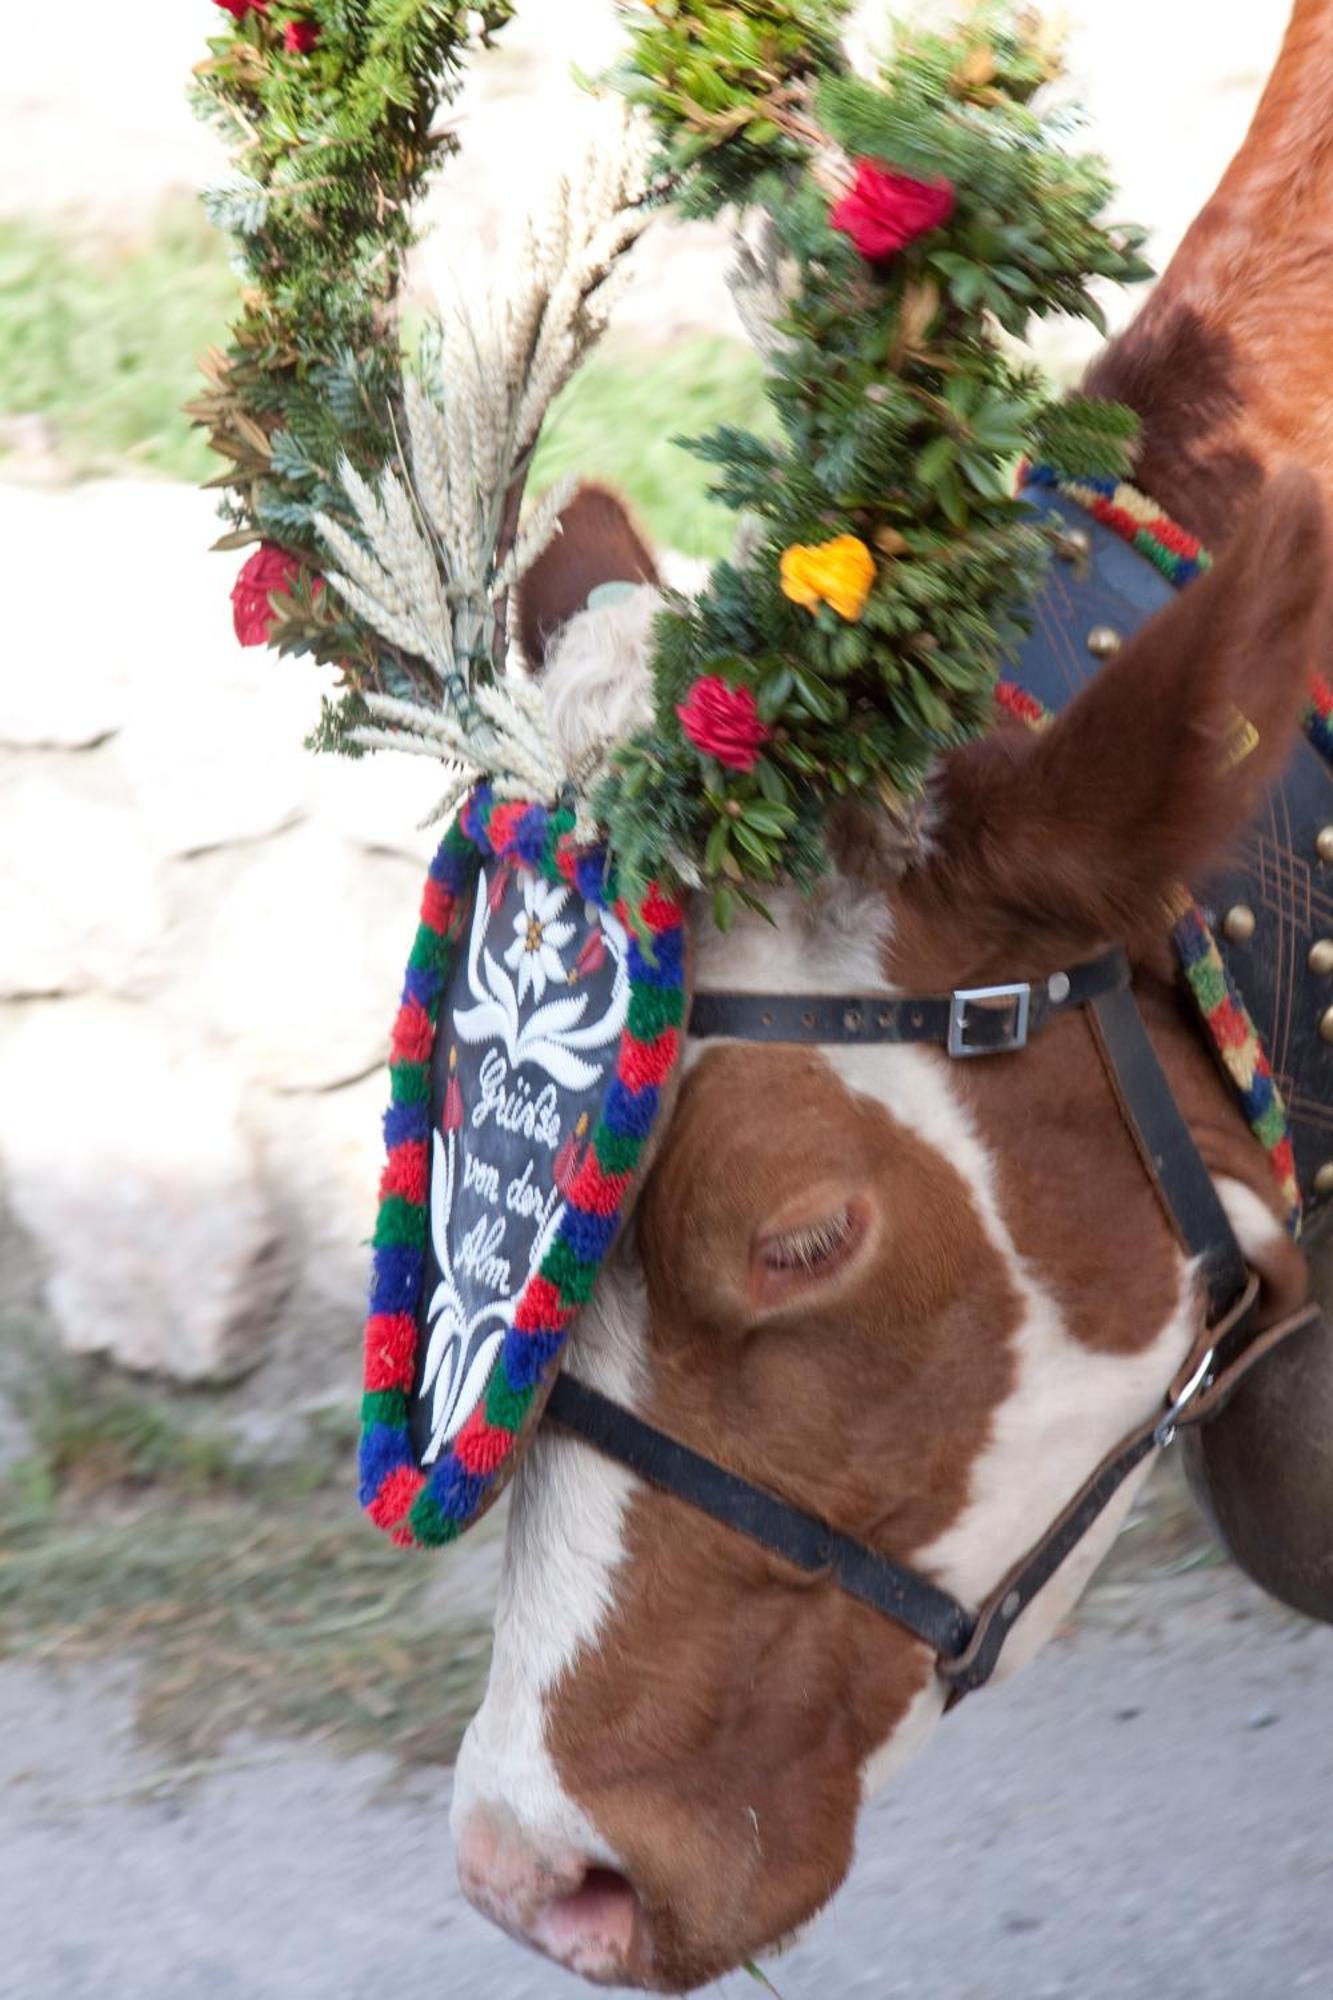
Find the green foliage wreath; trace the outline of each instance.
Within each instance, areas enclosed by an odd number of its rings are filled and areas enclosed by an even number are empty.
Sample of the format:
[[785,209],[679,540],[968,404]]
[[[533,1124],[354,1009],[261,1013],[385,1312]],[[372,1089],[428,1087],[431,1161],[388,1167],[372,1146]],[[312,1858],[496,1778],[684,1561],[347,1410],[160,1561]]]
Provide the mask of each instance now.
[[[719,923],[781,876],[809,885],[824,865],[823,822],[843,798],[901,810],[941,750],[988,726],[994,682],[1040,582],[1045,543],[1013,488],[1024,455],[1099,474],[1127,470],[1136,433],[1128,411],[1075,398],[1059,401],[1015,350],[1034,318],[1062,312],[1101,322],[1093,282],[1143,279],[1142,232],[1104,221],[1112,190],[1102,162],[1067,150],[1072,120],[1055,95],[1059,58],[1027,10],[983,0],[952,33],[903,33],[874,72],[852,71],[841,49],[850,0],[629,0],[627,53],[612,82],[651,123],[656,151],[639,205],[666,197],[684,214],[735,212],[748,224],[737,270],[737,303],[765,354],[776,437],[725,428],[687,445],[712,468],[715,494],[740,516],[737,558],[718,565],[697,600],[671,600],[656,629],[654,723],[580,782],[631,900],[655,876],[711,885]],[[435,105],[456,91],[473,10],[436,0],[310,0],[300,7],[218,0],[239,17],[199,72],[205,106],[236,143],[237,178],[211,205],[236,238],[247,278],[245,310],[196,410],[225,458],[233,543],[260,535],[297,559],[270,638],[338,664],[346,692],[327,714],[327,743],[365,741],[366,706],[425,740],[406,703],[459,702],[505,667],[500,642],[443,685],[376,602],[394,595],[388,556],[359,593],[336,575],[319,590],[330,520],[359,542],[338,541],[344,573],[362,546],[379,559],[383,519],[349,497],[349,481],[407,467],[401,445],[402,355],[393,311],[417,193],[451,140],[431,137]],[[455,585],[447,534],[433,538],[446,597]],[[478,10],[484,38],[504,24],[508,3]],[[447,417],[452,383],[431,387]],[[531,452],[512,467],[515,498]]]

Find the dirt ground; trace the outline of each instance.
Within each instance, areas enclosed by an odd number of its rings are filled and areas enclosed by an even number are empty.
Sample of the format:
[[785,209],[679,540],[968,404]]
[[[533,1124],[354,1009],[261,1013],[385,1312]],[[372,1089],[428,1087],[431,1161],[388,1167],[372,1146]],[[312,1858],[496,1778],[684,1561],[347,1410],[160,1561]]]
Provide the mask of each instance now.
[[[1328,1726],[1333,1636],[1276,1614],[1230,1571],[1212,1571],[1105,1587],[1075,1637],[1057,1643],[1015,1683],[968,1702],[868,1814],[853,1876],[829,1913],[769,1972],[783,2000],[1276,2000],[1327,1995],[1333,1975],[1333,1735]],[[63,1672],[12,1664],[0,1670],[0,1992],[12,2000],[340,2000],[558,2000],[584,1989],[494,1933],[460,1903],[447,1833],[448,1773],[432,1767],[404,1773],[381,1756],[338,1759],[327,1745],[234,1740],[218,1758],[184,1773],[135,1738],[133,1667],[113,1663]],[[740,1973],[710,1991],[733,2000],[761,1991]]]

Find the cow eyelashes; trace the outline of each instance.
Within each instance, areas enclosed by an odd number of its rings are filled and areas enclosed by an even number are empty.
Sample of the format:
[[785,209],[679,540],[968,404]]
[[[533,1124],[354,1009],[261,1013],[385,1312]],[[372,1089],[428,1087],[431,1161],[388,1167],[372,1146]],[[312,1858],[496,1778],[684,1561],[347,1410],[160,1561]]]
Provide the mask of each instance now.
[[845,1205],[832,1214],[814,1223],[778,1234],[763,1243],[760,1254],[766,1269],[776,1272],[813,1272],[832,1261],[845,1246],[852,1232],[851,1209]]

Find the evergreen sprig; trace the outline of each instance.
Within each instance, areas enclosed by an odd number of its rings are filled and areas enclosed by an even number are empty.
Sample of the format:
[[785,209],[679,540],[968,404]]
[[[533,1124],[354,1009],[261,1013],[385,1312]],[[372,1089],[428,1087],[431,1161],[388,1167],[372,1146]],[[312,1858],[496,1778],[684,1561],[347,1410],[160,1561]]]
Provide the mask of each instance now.
[[197,109],[222,135],[233,160],[232,178],[206,198],[210,216],[232,239],[243,301],[226,349],[205,357],[205,390],[189,408],[225,464],[212,484],[225,490],[226,547],[270,539],[304,565],[271,633],[271,643],[339,666],[344,693],[326,702],[318,747],[346,748],[346,734],[363,720],[359,689],[404,696],[423,684],[421,665],[348,616],[333,592],[312,587],[321,562],[314,516],[353,520],[337,469],[342,458],[370,477],[396,455],[403,356],[396,308],[406,254],[414,240],[413,210],[433,169],[457,149],[454,134],[436,123],[439,109],[458,95],[469,50],[501,29],[513,14],[512,0],[271,0],[267,8],[244,7],[195,71]]
[[[655,723],[621,752],[597,800],[630,898],[665,859],[713,886],[719,923],[781,875],[809,883],[823,864],[822,821],[844,797],[896,807],[920,785],[938,753],[989,725],[996,674],[1016,643],[1045,566],[1045,541],[1013,494],[1016,468],[1025,454],[1104,473],[1126,471],[1137,432],[1130,412],[1077,399],[1054,403],[1037,372],[1018,363],[997,332],[1021,338],[1033,318],[1056,311],[1101,321],[1092,281],[1143,279],[1142,232],[1103,221],[1112,189],[1102,162],[1066,151],[1066,121],[1036,101],[1060,65],[1025,11],[987,0],[952,34],[906,36],[876,80],[849,75],[832,35],[847,8],[808,0],[650,0],[652,18],[636,25],[621,87],[650,110],[685,209],[710,213],[729,200],[768,210],[771,271],[789,273],[775,312],[767,391],[779,421],[776,439],[725,429],[689,444],[715,471],[715,495],[746,518],[746,561],[719,565],[698,600],[674,603],[657,627]],[[952,213],[883,261],[870,261],[829,217],[860,161],[952,190]],[[750,692],[767,737],[751,770],[733,769],[688,741],[676,712],[704,676]],[[784,586],[784,558],[833,545],[857,548],[870,574],[861,604],[801,603]]]

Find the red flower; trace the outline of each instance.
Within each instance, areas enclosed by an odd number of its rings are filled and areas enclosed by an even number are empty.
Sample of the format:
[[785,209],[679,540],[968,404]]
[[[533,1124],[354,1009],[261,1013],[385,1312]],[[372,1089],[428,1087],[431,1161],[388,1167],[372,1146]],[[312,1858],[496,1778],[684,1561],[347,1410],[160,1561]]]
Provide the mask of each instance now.
[[733,688],[717,676],[704,676],[695,682],[685,702],[676,708],[687,738],[700,750],[732,769],[746,773],[753,769],[770,732],[758,716],[755,698],[749,687]]
[[316,45],[320,37],[320,30],[317,24],[306,20],[289,21],[284,27],[284,46],[289,52],[302,54],[310,52]]
[[263,13],[267,11],[268,0],[214,0],[216,4],[228,11],[237,22],[241,21],[249,10]]
[[923,182],[867,159],[858,160],[854,187],[830,210],[830,225],[848,235],[862,256],[872,262],[887,260],[915,240],[948,222],[955,209],[955,191],[947,179]]
[[289,592],[302,567],[296,558],[273,543],[264,542],[247,560],[240,571],[232,592],[233,619],[236,636],[243,647],[266,644],[274,616],[270,599],[273,594]]
[[442,1127],[445,1132],[456,1132],[462,1126],[464,1110],[460,1084],[455,1073],[451,1073],[447,1083],[442,1116]]

